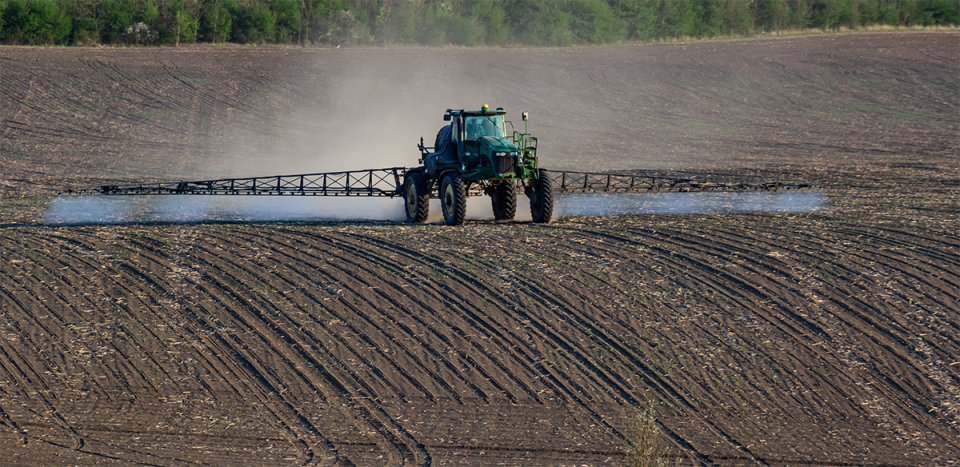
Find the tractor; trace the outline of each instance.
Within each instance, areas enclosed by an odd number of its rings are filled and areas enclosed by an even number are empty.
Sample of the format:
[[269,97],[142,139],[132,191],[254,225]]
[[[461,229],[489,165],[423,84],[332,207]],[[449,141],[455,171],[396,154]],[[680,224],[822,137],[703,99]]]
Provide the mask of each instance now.
[[430,199],[439,199],[445,223],[449,225],[461,225],[465,221],[467,197],[485,194],[490,196],[495,220],[512,220],[516,214],[518,190],[521,186],[529,199],[533,222],[546,224],[552,219],[553,197],[550,177],[538,167],[537,140],[527,132],[528,112],[522,113],[524,132],[517,131],[511,121],[505,119],[506,112],[501,107],[491,111],[486,104],[479,110],[448,109],[443,116],[444,121],[451,122],[439,129],[433,147],[425,147],[422,136],[418,148],[421,152],[420,166],[409,170],[404,175],[403,192],[407,222],[422,223],[428,218]]

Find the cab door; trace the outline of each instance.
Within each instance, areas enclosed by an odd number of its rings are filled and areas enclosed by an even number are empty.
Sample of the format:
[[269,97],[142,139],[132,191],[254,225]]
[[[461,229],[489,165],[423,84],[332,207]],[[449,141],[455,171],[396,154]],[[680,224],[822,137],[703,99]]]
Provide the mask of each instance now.
[[469,165],[473,165],[478,164],[480,160],[479,155],[479,134],[476,130],[471,128],[471,124],[478,126],[475,122],[472,122],[473,118],[464,117],[464,124],[461,129],[461,135],[463,139],[461,155],[462,153],[461,163]]

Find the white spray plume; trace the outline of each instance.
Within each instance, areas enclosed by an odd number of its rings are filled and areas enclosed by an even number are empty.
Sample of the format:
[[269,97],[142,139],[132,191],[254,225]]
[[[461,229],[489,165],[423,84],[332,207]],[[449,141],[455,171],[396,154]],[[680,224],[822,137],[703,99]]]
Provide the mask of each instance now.
[[[138,222],[266,221],[369,220],[400,222],[405,218],[403,201],[399,198],[340,197],[171,195],[167,196],[90,196],[57,198],[48,208],[45,220],[48,224],[106,224]],[[753,193],[675,193],[559,196],[555,198],[555,218],[657,214],[702,214],[818,212],[827,208],[826,195],[821,192],[757,192]],[[493,216],[490,199],[486,196],[469,198],[467,216],[471,220],[492,220]],[[530,221],[529,200],[520,194],[516,221]],[[428,223],[443,223],[439,200],[431,200]]]
[[555,213],[556,217],[575,217],[662,214],[714,214],[818,212],[827,208],[826,194],[816,191],[810,192],[792,191],[788,192],[667,193],[567,195],[556,198]]
[[403,203],[398,199],[343,197],[303,197],[172,195],[168,196],[93,196],[57,198],[48,208],[45,221],[50,224],[106,224],[139,222],[258,221],[319,220],[372,220],[403,221]]

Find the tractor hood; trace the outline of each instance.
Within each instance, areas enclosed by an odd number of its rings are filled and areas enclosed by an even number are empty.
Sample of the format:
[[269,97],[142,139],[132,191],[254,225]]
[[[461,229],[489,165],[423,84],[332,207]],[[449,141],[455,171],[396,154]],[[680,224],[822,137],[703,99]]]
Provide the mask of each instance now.
[[480,138],[480,152],[484,153],[484,148],[489,147],[492,152],[518,151],[517,146],[505,138],[501,138],[490,136],[484,136]]

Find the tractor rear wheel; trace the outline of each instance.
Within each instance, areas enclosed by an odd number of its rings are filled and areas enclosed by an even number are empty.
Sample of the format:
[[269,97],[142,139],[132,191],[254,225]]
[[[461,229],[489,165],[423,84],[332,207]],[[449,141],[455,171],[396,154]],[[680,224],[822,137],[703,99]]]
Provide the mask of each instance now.
[[538,178],[530,180],[530,185],[525,191],[530,200],[531,213],[533,222],[538,223],[550,223],[553,211],[552,183],[546,171],[541,169]]
[[516,184],[512,181],[505,181],[497,185],[491,187],[489,193],[491,199],[493,211],[496,220],[513,220],[516,214],[517,204],[517,191]]
[[466,211],[466,189],[462,178],[460,174],[454,172],[444,176],[441,185],[440,192],[441,204],[444,218],[446,225],[460,225],[464,223]]
[[424,178],[422,173],[418,172],[410,172],[405,176],[404,183],[404,195],[406,218],[406,222],[417,223],[422,223],[427,219],[429,212],[430,191],[428,182]]

